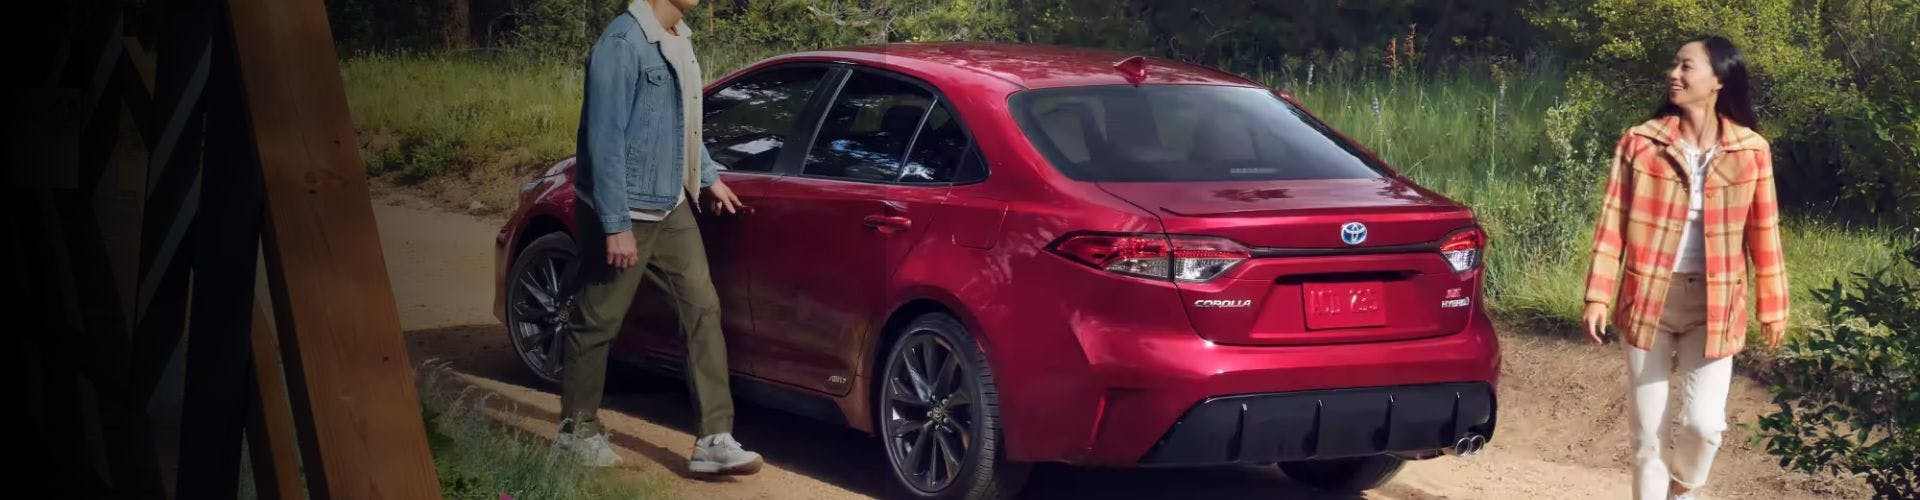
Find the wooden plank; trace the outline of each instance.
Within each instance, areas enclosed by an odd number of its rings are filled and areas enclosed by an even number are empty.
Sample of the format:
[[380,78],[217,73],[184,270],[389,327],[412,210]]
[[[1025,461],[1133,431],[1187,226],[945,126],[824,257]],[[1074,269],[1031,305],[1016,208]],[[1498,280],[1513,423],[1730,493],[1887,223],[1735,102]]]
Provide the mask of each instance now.
[[363,164],[358,152],[324,5],[320,0],[228,0],[230,23],[255,143],[263,173],[267,208],[264,250],[293,403],[302,443],[311,488],[317,498],[438,498],[440,493],[374,219]]
[[301,478],[296,429],[291,413],[281,362],[280,349],[267,307],[267,297],[262,293],[256,295],[252,321],[250,349],[252,364],[250,383],[252,399],[248,407],[247,437],[251,454],[257,494],[261,500],[301,500],[307,498]]
[[185,384],[181,418],[177,498],[230,498],[236,496],[242,432],[245,426],[249,375],[249,340],[261,213],[259,169],[255,161],[230,51],[217,51],[206,86],[206,134],[201,183],[208,196],[201,197],[195,221],[191,310],[184,376]]

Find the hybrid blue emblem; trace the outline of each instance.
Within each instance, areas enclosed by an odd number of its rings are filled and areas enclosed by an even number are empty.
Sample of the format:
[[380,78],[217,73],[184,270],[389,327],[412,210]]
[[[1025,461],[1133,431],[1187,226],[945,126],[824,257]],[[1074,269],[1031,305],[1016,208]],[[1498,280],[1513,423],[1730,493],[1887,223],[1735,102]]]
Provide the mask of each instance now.
[[1360,244],[1364,242],[1368,235],[1368,231],[1365,225],[1359,222],[1349,222],[1342,226],[1340,235],[1343,242],[1351,246]]

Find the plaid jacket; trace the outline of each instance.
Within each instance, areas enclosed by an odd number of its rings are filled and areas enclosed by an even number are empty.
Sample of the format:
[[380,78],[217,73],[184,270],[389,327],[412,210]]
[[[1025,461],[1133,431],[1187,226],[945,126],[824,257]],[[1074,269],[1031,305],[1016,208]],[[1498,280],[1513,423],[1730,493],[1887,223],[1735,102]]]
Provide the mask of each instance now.
[[[1688,210],[1689,182],[1677,141],[1678,117],[1650,120],[1627,131],[1617,145],[1596,230],[1585,301],[1613,306],[1612,322],[1631,346],[1648,349],[1658,326]],[[1766,140],[1750,129],[1723,119],[1720,128],[1720,156],[1708,167],[1703,200],[1704,255],[1707,286],[1707,357],[1714,360],[1735,354],[1745,346],[1747,326],[1747,284],[1750,268],[1758,293],[1758,317],[1763,324],[1786,321],[1788,310],[1788,293],[1770,148]]]

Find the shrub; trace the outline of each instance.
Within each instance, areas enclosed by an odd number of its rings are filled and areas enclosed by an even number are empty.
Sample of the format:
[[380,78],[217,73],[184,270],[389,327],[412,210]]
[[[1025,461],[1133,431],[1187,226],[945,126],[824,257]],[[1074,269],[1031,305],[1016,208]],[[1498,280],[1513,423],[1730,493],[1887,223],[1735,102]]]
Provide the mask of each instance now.
[[1760,131],[1772,140],[1783,201],[1833,212],[1897,222],[1920,220],[1920,140],[1920,57],[1915,49],[1920,30],[1920,0],[1744,0],[1705,3],[1688,0],[1602,0],[1586,5],[1544,0],[1529,10],[1533,23],[1552,34],[1548,45],[1571,59],[1585,61],[1569,87],[1569,99],[1561,105],[1578,113],[1583,141],[1609,145],[1621,130],[1645,118],[1656,105],[1670,53],[1679,42],[1703,34],[1722,34],[1741,46],[1752,69],[1756,103],[1763,122]]
[[[1887,498],[1920,498],[1920,477],[1915,470],[1920,464],[1920,281],[1911,281],[1886,269],[1871,274],[1857,273],[1848,286],[1838,282],[1814,294],[1827,306],[1825,323],[1790,341],[1775,362],[1772,393],[1779,410],[1760,419],[1755,441],[1764,441],[1767,451],[1780,457],[1781,466],[1805,472],[1819,471],[1863,475],[1879,496]],[[1911,264],[1920,268],[1920,244],[1906,255]]]
[[327,4],[330,25],[340,52],[345,55],[379,52],[433,52],[463,43],[466,37],[464,20],[457,18],[456,3],[468,0],[329,0]]

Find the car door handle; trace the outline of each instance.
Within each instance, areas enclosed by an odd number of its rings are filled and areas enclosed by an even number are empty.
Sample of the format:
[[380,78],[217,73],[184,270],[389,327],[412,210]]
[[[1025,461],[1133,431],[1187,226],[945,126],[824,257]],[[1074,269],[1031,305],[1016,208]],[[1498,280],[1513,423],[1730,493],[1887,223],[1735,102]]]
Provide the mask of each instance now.
[[887,234],[909,230],[911,227],[911,221],[908,217],[897,216],[869,215],[863,218],[863,224],[868,227],[873,228],[884,234]]

